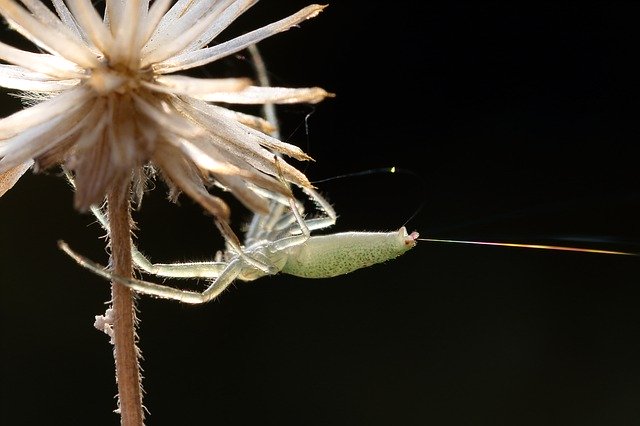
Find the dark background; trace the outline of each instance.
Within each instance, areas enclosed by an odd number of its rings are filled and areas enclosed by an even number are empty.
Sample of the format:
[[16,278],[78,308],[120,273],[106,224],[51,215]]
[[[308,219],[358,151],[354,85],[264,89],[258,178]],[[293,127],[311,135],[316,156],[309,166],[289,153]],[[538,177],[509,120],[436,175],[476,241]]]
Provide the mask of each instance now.
[[[311,180],[395,165],[409,173],[367,175],[318,183],[340,215],[335,231],[397,229],[424,204],[407,226],[428,237],[570,244],[562,238],[591,240],[591,247],[638,251],[639,177],[634,149],[638,141],[637,68],[639,3],[628,1],[476,2],[335,2],[316,18],[260,44],[275,85],[324,87],[338,96],[314,107],[290,106],[279,109],[285,139],[304,148],[318,161],[302,166]],[[204,424],[237,425],[640,425],[639,259],[635,257],[424,243],[395,261],[333,279],[307,280],[281,275],[235,285],[215,301],[198,307],[141,297],[139,332],[149,425]],[[107,338],[92,327],[94,316],[103,313],[110,294],[108,284],[77,266],[57,249],[56,240],[63,239],[91,258],[106,263],[102,233],[91,217],[72,210],[72,193],[55,169],[44,175],[27,174],[0,202],[0,423],[10,425],[61,424],[116,425],[113,361]],[[165,202],[165,188],[159,183],[137,214],[139,245],[154,261],[209,259],[222,245],[209,218],[184,197],[180,208]],[[308,3],[263,1],[238,20],[224,37],[285,17]],[[14,98],[2,96],[4,115],[20,104]],[[233,204],[236,227],[249,217],[245,211]],[[238,56],[222,63],[232,68],[244,60]]]

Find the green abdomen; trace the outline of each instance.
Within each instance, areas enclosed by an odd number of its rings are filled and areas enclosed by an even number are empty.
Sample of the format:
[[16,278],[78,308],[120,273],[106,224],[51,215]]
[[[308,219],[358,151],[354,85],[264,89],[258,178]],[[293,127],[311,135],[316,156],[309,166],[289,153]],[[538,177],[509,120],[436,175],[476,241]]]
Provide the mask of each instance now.
[[305,244],[293,248],[282,272],[297,276],[309,278],[326,278],[348,273],[361,268],[392,259],[403,253],[409,248],[398,242],[397,232],[387,233],[359,233],[351,232],[331,235],[311,237]]

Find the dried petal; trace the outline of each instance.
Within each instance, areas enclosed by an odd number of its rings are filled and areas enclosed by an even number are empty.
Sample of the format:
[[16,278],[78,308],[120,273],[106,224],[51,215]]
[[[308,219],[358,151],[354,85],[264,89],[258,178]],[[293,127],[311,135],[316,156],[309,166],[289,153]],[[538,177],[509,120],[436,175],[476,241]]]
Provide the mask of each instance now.
[[8,190],[12,188],[19,179],[29,168],[33,163],[33,161],[29,160],[25,162],[10,169],[3,173],[0,173],[0,197],[2,197]]
[[262,39],[286,30],[319,13],[325,6],[311,5],[284,19],[212,47],[205,47],[240,15],[254,4],[257,0],[179,0],[172,4],[172,0],[106,0],[104,16],[87,0],[53,0],[53,10],[40,0],[0,0],[0,14],[18,31],[47,53],[28,52],[0,42],[0,59],[8,63],[0,65],[0,86],[24,91],[23,96],[40,102],[0,120],[0,173],[9,183],[20,166],[36,159],[36,170],[62,163],[75,174],[77,208],[84,210],[101,201],[114,180],[133,179],[135,188],[144,188],[144,170],[159,170],[174,190],[186,193],[211,213],[223,220],[228,220],[229,210],[224,201],[206,192],[211,180],[234,194],[251,210],[263,212],[271,194],[286,194],[287,189],[279,180],[281,175],[287,181],[305,187],[311,186],[304,174],[283,160],[275,163],[275,154],[283,154],[299,160],[311,159],[299,148],[269,136],[274,129],[267,121],[202,101],[243,104],[316,102],[331,95],[319,88],[292,89],[252,87],[249,78],[202,79],[168,73],[198,66],[232,54]]

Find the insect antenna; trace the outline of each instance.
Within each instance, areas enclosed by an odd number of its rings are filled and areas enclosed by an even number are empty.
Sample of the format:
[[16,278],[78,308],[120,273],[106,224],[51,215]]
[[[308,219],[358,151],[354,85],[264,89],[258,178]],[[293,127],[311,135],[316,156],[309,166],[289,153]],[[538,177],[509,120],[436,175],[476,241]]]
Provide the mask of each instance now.
[[[392,166],[390,167],[385,167],[375,168],[332,176],[327,178],[319,179],[310,181],[313,184],[324,183],[340,179],[372,175],[375,174],[402,174],[411,176],[418,179],[421,184],[421,188],[425,188],[426,184],[424,178],[413,170]],[[426,204],[426,199],[422,196],[420,204],[402,225],[404,227],[417,216]],[[419,191],[422,193],[425,191]]]
[[346,174],[338,175],[322,179],[312,181],[313,184],[322,183],[344,178],[362,176],[380,173],[395,173],[399,170],[394,166],[392,167],[384,167],[372,169],[368,169],[363,171],[347,173]]
[[611,250],[595,249],[577,247],[536,244],[528,244],[504,242],[476,241],[466,240],[437,239],[433,238],[417,238],[417,240],[421,241],[441,243],[466,244],[475,245],[498,246],[506,247],[523,248],[545,250],[567,251],[576,252],[613,255],[640,256],[640,253],[627,252]]
[[[515,248],[522,248],[538,250],[549,250],[598,254],[630,256],[638,257],[640,253],[631,241],[622,241],[616,238],[595,238],[575,236],[561,238],[548,236],[533,238],[538,242],[528,243],[519,243],[508,241],[485,241],[476,238],[472,239],[434,238],[416,238],[415,241],[421,241],[437,243],[459,244],[508,247]],[[556,211],[559,207],[557,202],[553,204],[544,204],[505,213],[493,215],[491,217],[446,227],[444,232],[462,228],[467,228],[471,225],[480,225],[495,222],[500,219],[519,217],[532,211],[538,213],[548,211]],[[584,247],[589,243],[602,243],[615,244],[623,249],[615,249],[599,248],[594,244],[590,247]],[[418,209],[405,224],[413,219],[425,205],[424,200]],[[549,240],[554,241],[563,240],[567,245],[548,244]],[[561,207],[577,201],[575,200],[566,200]],[[444,229],[440,227],[436,233],[442,235]]]

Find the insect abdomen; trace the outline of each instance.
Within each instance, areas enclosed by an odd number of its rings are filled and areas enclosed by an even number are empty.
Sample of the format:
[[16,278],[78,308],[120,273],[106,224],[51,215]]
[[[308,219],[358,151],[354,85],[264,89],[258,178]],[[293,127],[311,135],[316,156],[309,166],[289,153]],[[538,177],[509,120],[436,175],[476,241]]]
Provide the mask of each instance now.
[[406,229],[402,228],[398,231],[387,233],[361,232],[352,232],[312,237],[304,244],[292,251],[282,272],[297,276],[309,278],[326,278],[348,273],[361,268],[396,258],[414,246],[417,232],[407,236]]

